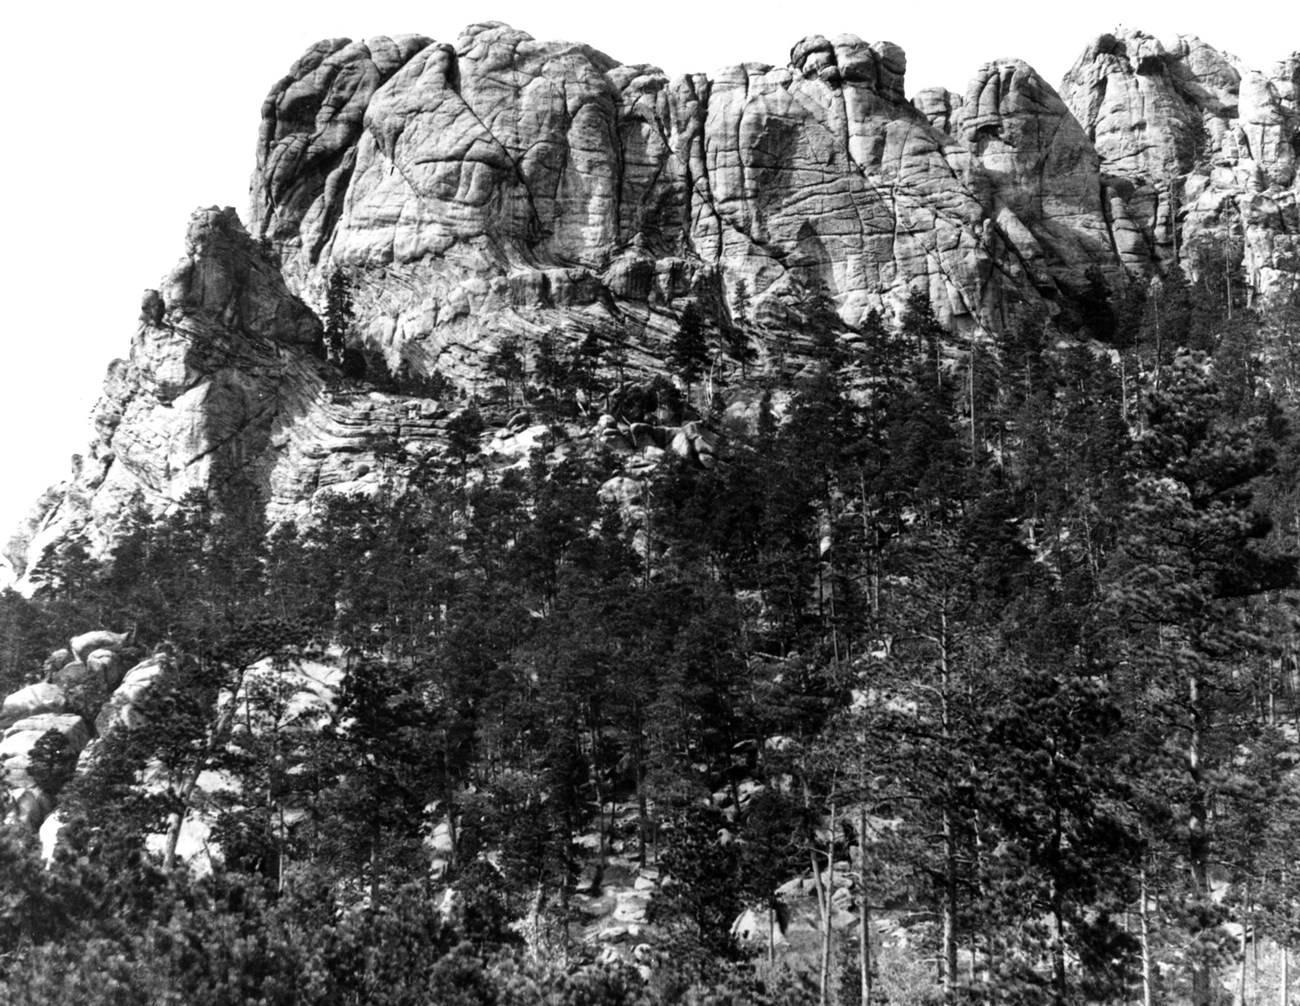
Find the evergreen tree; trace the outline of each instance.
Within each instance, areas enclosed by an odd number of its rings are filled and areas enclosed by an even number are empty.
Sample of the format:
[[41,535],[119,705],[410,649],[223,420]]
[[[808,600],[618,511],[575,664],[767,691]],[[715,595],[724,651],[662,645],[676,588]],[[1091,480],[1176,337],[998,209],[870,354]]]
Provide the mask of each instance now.
[[686,386],[688,394],[691,387],[707,369],[709,362],[709,354],[704,328],[704,319],[695,301],[688,301],[681,311],[676,332],[669,346],[668,365],[682,380]]
[[942,383],[942,358],[943,342],[947,333],[936,317],[927,291],[918,289],[909,293],[901,318],[902,335],[908,341],[915,343],[916,355],[926,361],[920,372],[927,371],[932,375],[931,379],[936,385]]
[[518,339],[513,336],[501,340],[497,347],[488,357],[487,364],[489,372],[500,379],[503,383],[506,391],[507,405],[512,405],[517,391],[521,396],[526,374],[526,366]]
[[748,283],[744,277],[739,277],[736,282],[733,298],[733,310],[734,320],[737,326],[745,326],[750,322],[749,314],[751,301]]
[[1267,520],[1252,506],[1252,482],[1269,471],[1273,457],[1261,440],[1257,422],[1235,426],[1219,420],[1220,395],[1211,368],[1203,358],[1182,355],[1169,367],[1163,389],[1148,398],[1146,429],[1135,458],[1140,467],[1122,537],[1105,573],[1105,617],[1112,620],[1112,660],[1125,669],[1125,685],[1138,717],[1150,717],[1157,736],[1180,752],[1183,770],[1168,791],[1187,822],[1176,848],[1191,883],[1179,895],[1182,918],[1195,945],[1189,961],[1190,996],[1196,1006],[1209,1002],[1215,957],[1212,936],[1218,910],[1210,897],[1209,870],[1216,845],[1213,811],[1221,769],[1243,739],[1232,705],[1242,670],[1258,659],[1260,641],[1252,629],[1244,599],[1294,582],[1295,557],[1266,555],[1259,546],[1268,531]]
[[355,320],[355,314],[350,281],[341,269],[334,267],[329,274],[327,281],[326,300],[326,313],[324,329],[328,359],[337,365],[344,365],[345,353]]
[[1099,267],[1093,265],[1085,271],[1085,288],[1080,298],[1079,307],[1084,329],[1089,337],[1110,343],[1115,338],[1118,318],[1112,305],[1111,289]]

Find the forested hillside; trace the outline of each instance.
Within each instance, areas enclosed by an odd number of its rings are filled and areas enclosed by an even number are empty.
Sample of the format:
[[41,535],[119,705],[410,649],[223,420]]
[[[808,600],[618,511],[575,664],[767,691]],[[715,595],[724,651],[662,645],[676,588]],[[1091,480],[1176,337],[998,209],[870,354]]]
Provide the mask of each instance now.
[[[50,546],[32,576],[34,595],[0,597],[0,693],[49,680],[95,736],[82,755],[52,728],[19,766],[58,806],[59,840],[47,867],[31,829],[11,822],[0,840],[0,1000],[16,1003],[622,1003],[1217,1002],[1234,994],[1285,1003],[1286,955],[1300,924],[1296,557],[1300,554],[1299,303],[1247,308],[1229,256],[1204,242],[1161,280],[1113,289],[1095,272],[1078,313],[1025,308],[989,340],[950,333],[916,294],[895,329],[873,312],[849,329],[814,289],[789,326],[753,323],[743,283],[731,304],[682,308],[663,377],[631,380],[619,345],[508,342],[490,359],[491,387],[368,371],[345,351],[352,311],[344,279],[333,285],[320,348],[332,393],[453,402],[443,450],[410,455],[397,440],[371,444],[382,468],[371,492],[327,495],[307,520],[269,525],[257,490],[233,473],[155,517],[141,504],[108,557],[74,538]],[[130,627],[117,659],[151,671],[125,712],[106,681],[46,659],[81,631]],[[326,701],[304,710],[289,683],[307,667],[329,670]],[[639,909],[602,926],[619,886],[643,892]],[[204,856],[178,851],[184,828],[206,821]],[[603,401],[626,437],[591,427],[591,402]],[[650,446],[657,424],[684,430],[673,449]],[[491,449],[527,428],[532,452]]]

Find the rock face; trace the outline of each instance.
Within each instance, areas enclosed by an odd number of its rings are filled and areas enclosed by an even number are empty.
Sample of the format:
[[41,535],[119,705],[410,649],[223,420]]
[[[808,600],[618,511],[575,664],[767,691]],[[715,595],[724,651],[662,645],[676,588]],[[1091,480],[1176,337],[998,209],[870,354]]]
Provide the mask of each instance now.
[[[805,38],[793,47],[788,67],[747,64],[671,80],[653,66],[625,66],[586,46],[538,42],[503,24],[472,25],[453,45],[410,36],[359,43],[336,39],[310,49],[266,99],[254,184],[252,231],[276,244],[295,280],[310,289],[326,263],[355,272],[376,303],[369,337],[390,351],[428,341],[421,356],[436,360],[456,319],[528,309],[603,289],[617,302],[664,304],[713,281],[728,289],[745,278],[760,316],[779,318],[813,290],[826,289],[850,322],[869,308],[895,308],[910,289],[927,289],[943,317],[978,325],[1009,296],[1019,299],[1078,286],[1087,265],[1118,268],[1101,205],[1097,156],[1053,89],[1022,62],[1000,61],[983,66],[966,95],[967,122],[909,103],[903,91],[906,58],[899,47],[849,36]],[[1012,258],[1026,263],[1007,284],[1002,268]]]
[[[725,324],[740,280],[746,282],[759,342],[827,297],[848,324],[877,308],[890,320],[911,291],[928,292],[941,318],[968,335],[999,328],[1020,303],[1068,311],[1095,269],[1114,284],[1160,271],[1210,239],[1242,256],[1254,295],[1288,289],[1300,273],[1300,54],[1258,73],[1189,36],[1168,47],[1136,30],[1104,35],[1089,43],[1057,92],[1023,61],[999,58],[980,67],[962,96],[937,88],[905,96],[906,55],[896,45],[846,35],[800,39],[783,68],[751,63],[671,79],[652,65],[625,65],[586,45],[539,41],[501,23],[472,24],[454,43],[413,35],[318,42],[273,87],[263,106],[247,231],[232,210],[202,209],[191,219],[184,258],[156,291],[147,291],[129,358],[112,364],[94,417],[96,438],[66,484],[46,495],[5,552],[18,576],[55,540],[80,532],[101,548],[137,501],[159,512],[190,490],[235,477],[265,496],[273,517],[302,513],[318,493],[375,486],[383,474],[376,443],[395,443],[417,456],[441,449],[459,401],[398,393],[390,383],[344,384],[320,358],[321,323],[308,305],[323,306],[327,275],[337,268],[348,277],[357,310],[352,340],[376,368],[426,381],[436,372],[461,397],[491,392],[490,354],[511,338],[532,358],[543,335],[565,353],[581,345],[620,346],[629,386],[664,372],[666,351],[688,300]],[[625,406],[636,397],[618,388],[609,401],[584,403],[587,433],[625,456],[631,480],[664,449],[710,460],[708,433],[684,416],[659,421]],[[484,438],[505,465],[549,441],[524,424]],[[611,488],[630,508],[635,491]]]
[[1239,244],[1248,283],[1260,295],[1292,288],[1300,271],[1297,200],[1300,191],[1300,114],[1296,105],[1300,55],[1293,54],[1266,74],[1249,69],[1193,36],[1180,36],[1170,48],[1141,31],[1127,30],[1098,37],[1081,55],[1064,79],[1061,93],[1101,157],[1108,202],[1128,214],[1123,228],[1132,244],[1119,250],[1129,268],[1140,266],[1147,248],[1163,263],[1185,258],[1198,241]]

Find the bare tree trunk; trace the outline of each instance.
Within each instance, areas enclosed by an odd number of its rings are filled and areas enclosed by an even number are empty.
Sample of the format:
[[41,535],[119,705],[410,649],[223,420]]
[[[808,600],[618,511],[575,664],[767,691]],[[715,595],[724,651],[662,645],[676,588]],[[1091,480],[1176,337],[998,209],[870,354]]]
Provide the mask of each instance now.
[[[1052,933],[1051,937],[1053,966],[1053,979],[1056,990],[1057,1003],[1061,1006],[1067,1002],[1067,980],[1065,964],[1063,906],[1059,880],[1055,868],[1050,883],[1050,892],[1052,923]],[[1056,828],[1053,840],[1053,846],[1059,846],[1060,838],[1060,814],[1059,808],[1055,811],[1056,821]],[[1059,867],[1059,849],[1055,849],[1052,856]]]
[[1143,1006],[1153,1006],[1151,935],[1146,867],[1144,863],[1140,873],[1140,938],[1141,936]]
[[1248,960],[1249,956],[1248,952],[1250,895],[1249,881],[1247,881],[1244,895],[1245,899],[1244,909],[1241,920],[1242,928],[1240,945],[1241,959],[1238,981],[1237,1000],[1238,1006],[1246,1006],[1246,995]]
[[[956,990],[957,962],[956,930],[958,857],[956,829],[951,806],[945,801],[942,816],[942,832],[944,844],[944,888],[942,917],[943,991],[945,999],[951,999]],[[950,735],[951,727],[948,697],[951,684],[947,642],[947,624],[946,613],[941,613],[940,620],[941,631],[939,636],[941,687],[940,692],[942,733],[947,746]]]
[[[823,969],[825,954],[825,934],[829,928],[830,906],[830,893],[823,882],[821,868],[817,851],[815,845],[809,849],[812,876],[818,909],[820,926],[823,934]],[[826,986],[824,971],[819,970],[819,1006],[826,1006],[828,990]]]
[[[1189,804],[1190,818],[1188,846],[1189,863],[1197,898],[1208,898],[1208,804],[1200,762],[1203,711],[1199,699],[1199,679],[1194,672],[1189,677],[1188,699],[1191,716],[1191,732],[1186,758],[1192,786]],[[1212,976],[1204,952],[1194,952],[1191,963],[1192,1006],[1211,1006]]]
[[[1289,965],[1289,947],[1284,940],[1280,943],[1281,957],[1281,967],[1279,996],[1280,1006],[1289,1006],[1289,988],[1290,984]],[[1280,877],[1283,891],[1285,892],[1288,878],[1285,864],[1282,868]]]
[[833,947],[833,904],[835,873],[834,852],[836,817],[836,805],[833,797],[830,805],[828,822],[829,840],[826,854],[827,866],[827,879],[825,891],[825,908],[823,916],[823,925],[821,955],[820,992],[820,1001],[823,1005],[827,1002],[830,989]]
[[970,426],[970,443],[971,457],[970,462],[972,466],[976,464],[976,447],[977,443],[976,422],[975,357],[975,337],[974,330],[971,331],[968,367]]
[[1281,947],[1281,955],[1280,998],[1280,1006],[1289,1006],[1289,988],[1290,984],[1289,965],[1289,949],[1284,943]]
[[867,849],[866,845],[867,827],[867,819],[865,793],[861,793],[860,798],[858,820],[858,835],[860,859],[859,875],[860,899],[859,954],[859,971],[862,1006],[870,1006],[872,987],[870,935],[870,908],[867,884]]
[[950,810],[945,807],[942,819],[942,826],[945,852],[943,909],[942,914],[942,950],[943,972],[942,989],[945,1000],[951,999],[956,989],[957,961],[956,926],[957,904],[957,857],[955,831]]

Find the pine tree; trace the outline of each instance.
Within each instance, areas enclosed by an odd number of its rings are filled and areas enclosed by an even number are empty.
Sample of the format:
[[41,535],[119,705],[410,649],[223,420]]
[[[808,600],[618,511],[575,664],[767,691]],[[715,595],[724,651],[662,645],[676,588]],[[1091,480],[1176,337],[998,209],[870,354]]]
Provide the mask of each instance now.
[[708,345],[705,337],[703,316],[694,301],[689,301],[683,308],[678,321],[678,327],[669,347],[668,365],[682,380],[686,386],[688,395],[691,387],[707,369],[709,362]]
[[1114,340],[1117,324],[1117,318],[1111,302],[1111,289],[1099,267],[1092,265],[1085,272],[1085,288],[1079,300],[1080,313],[1086,334],[1092,338],[1107,342]]
[[942,358],[943,342],[947,333],[936,317],[928,293],[919,289],[911,292],[906,301],[901,320],[902,334],[905,339],[915,342],[916,355],[924,359],[926,366],[922,368],[922,372],[927,369],[932,376],[931,380],[936,384],[942,383]]
[[1269,523],[1252,505],[1252,482],[1269,471],[1273,461],[1255,422],[1234,425],[1221,419],[1220,396],[1211,367],[1202,357],[1180,356],[1168,367],[1162,389],[1147,399],[1146,431],[1136,447],[1137,479],[1120,541],[1104,575],[1104,617],[1111,620],[1111,660],[1124,669],[1124,684],[1136,718],[1146,718],[1163,743],[1178,746],[1182,768],[1176,786],[1168,787],[1186,822],[1175,849],[1191,880],[1178,905],[1194,946],[1188,965],[1194,1006],[1209,1003],[1217,910],[1210,896],[1209,870],[1217,842],[1212,811],[1225,762],[1244,739],[1231,705],[1243,671],[1259,658],[1260,646],[1245,599],[1295,582],[1295,557],[1267,554],[1259,547]]
[[744,277],[739,277],[736,282],[733,298],[733,306],[734,320],[738,326],[743,326],[748,324],[750,320],[749,315],[751,301],[748,284]]
[[326,313],[324,329],[328,359],[337,365],[343,365],[345,352],[355,321],[355,314],[350,281],[341,269],[334,267],[327,278]]
[[517,337],[508,337],[501,340],[496,349],[489,356],[487,361],[488,371],[502,381],[506,389],[507,405],[513,404],[516,392],[520,393],[522,405],[522,394],[526,373],[526,365]]

